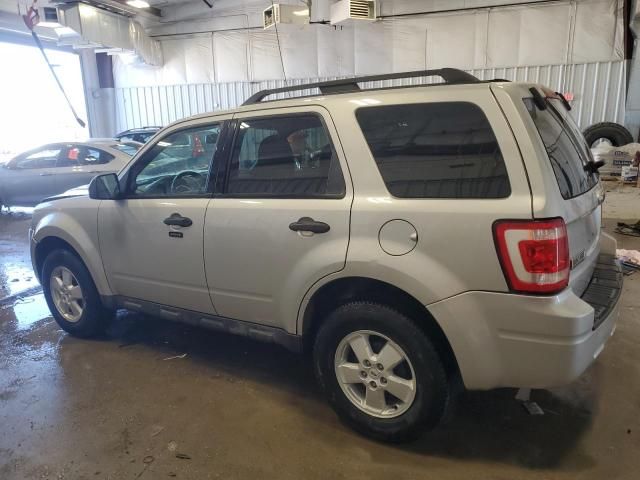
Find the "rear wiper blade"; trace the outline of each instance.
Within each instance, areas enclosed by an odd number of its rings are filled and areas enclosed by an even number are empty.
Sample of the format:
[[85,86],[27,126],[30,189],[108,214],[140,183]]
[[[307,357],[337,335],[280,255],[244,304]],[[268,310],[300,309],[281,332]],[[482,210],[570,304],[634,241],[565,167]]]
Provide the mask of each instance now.
[[583,166],[584,170],[590,173],[597,173],[599,169],[607,163],[603,160],[590,160]]

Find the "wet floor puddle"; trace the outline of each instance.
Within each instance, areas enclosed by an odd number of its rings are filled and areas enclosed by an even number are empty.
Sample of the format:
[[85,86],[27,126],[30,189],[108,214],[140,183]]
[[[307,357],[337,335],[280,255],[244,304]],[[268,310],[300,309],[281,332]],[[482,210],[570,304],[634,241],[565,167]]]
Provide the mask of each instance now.
[[24,330],[28,329],[41,320],[52,317],[43,294],[38,294],[27,297],[18,299],[13,303],[0,307],[0,324],[3,317],[8,316],[10,322],[12,316],[16,330]]
[[34,274],[34,273],[30,264],[26,265],[12,262],[3,262],[0,266],[0,297],[14,295],[20,292],[38,285],[38,281]]

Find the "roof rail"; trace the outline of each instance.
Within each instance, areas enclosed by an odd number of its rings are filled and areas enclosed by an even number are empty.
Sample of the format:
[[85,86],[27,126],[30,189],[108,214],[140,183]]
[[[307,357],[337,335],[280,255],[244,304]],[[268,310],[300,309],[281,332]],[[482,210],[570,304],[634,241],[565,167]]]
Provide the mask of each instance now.
[[266,97],[273,94],[317,88],[324,95],[352,92],[361,90],[357,83],[407,78],[433,76],[440,76],[448,84],[453,84],[476,83],[481,81],[478,78],[462,70],[451,68],[444,68],[440,69],[405,72],[347,78],[338,80],[312,83],[299,85],[295,85],[279,88],[262,90],[253,95],[242,104],[247,105],[258,103]]

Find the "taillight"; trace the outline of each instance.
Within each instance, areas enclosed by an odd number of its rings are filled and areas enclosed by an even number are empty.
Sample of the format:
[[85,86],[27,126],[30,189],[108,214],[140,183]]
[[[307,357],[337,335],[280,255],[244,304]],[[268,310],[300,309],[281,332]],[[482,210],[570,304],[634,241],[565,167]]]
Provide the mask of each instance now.
[[495,222],[493,227],[497,252],[508,284],[511,290],[526,293],[555,293],[564,289],[568,284],[570,268],[570,262],[568,240],[566,226],[562,217],[544,220],[528,221],[508,220]]

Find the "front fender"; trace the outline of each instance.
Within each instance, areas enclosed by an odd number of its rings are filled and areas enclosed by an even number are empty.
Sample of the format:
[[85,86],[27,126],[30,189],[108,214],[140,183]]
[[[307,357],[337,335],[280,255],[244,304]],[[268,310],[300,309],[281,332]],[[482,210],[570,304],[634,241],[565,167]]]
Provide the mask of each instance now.
[[[58,238],[66,242],[73,247],[84,263],[89,271],[100,295],[105,296],[112,295],[104,269],[101,258],[98,241],[97,226],[97,218],[98,208],[82,210],[81,218],[77,218],[64,210],[57,209],[43,215],[33,226],[32,243],[32,257],[35,263],[34,253],[36,245],[49,237]],[[74,213],[79,212],[75,209]]]

